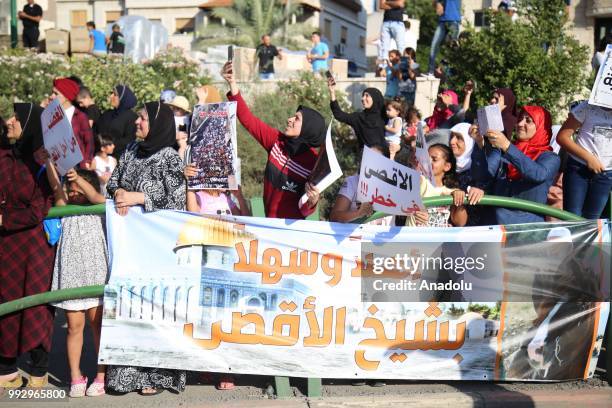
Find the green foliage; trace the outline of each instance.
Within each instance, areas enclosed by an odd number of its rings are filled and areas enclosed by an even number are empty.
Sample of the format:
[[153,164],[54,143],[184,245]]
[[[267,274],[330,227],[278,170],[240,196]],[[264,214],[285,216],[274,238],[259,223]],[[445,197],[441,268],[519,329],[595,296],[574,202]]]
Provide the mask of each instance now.
[[419,36],[418,46],[419,44],[419,49],[423,46],[430,46],[436,28],[438,23],[438,17],[436,14],[431,0],[410,0],[406,2],[406,11],[410,18],[419,19],[420,21]]
[[210,82],[208,78],[199,77],[197,63],[188,61],[182,54],[182,50],[174,48],[159,54],[153,59],[142,64],[135,64],[112,58],[72,58],[51,54],[38,54],[25,50],[8,50],[0,52],[0,109],[5,109],[15,100],[39,102],[46,98],[51,92],[53,79],[62,76],[77,75],[90,88],[97,104],[103,109],[109,108],[108,97],[115,85],[124,83],[129,85],[136,95],[140,103],[145,101],[158,99],[162,89],[171,88],[195,102],[193,90],[197,85]]
[[214,25],[199,34],[203,37],[213,36],[212,31],[216,31],[224,35],[214,35],[215,39],[211,41],[209,45],[224,40],[226,44],[228,37],[236,45],[254,48],[260,43],[261,37],[265,34],[270,34],[276,44],[291,48],[301,45],[299,40],[304,40],[304,36],[310,34],[312,27],[302,23],[288,25],[287,39],[282,34],[285,24],[292,15],[298,16],[302,13],[298,2],[292,2],[289,8],[276,0],[235,0],[231,7],[215,8],[212,14],[217,18],[226,20],[226,27]]
[[500,318],[501,303],[497,302],[495,306],[491,307],[487,305],[481,304],[474,304],[470,303],[467,309],[468,312],[473,312],[481,314],[486,319],[496,320]]
[[511,87],[516,95],[518,105],[534,104],[546,107],[555,118],[575,95],[584,91],[587,81],[587,74],[584,68],[587,63],[588,53],[586,47],[580,45],[577,40],[567,34],[565,24],[567,20],[562,0],[554,0],[547,2],[532,0],[521,0],[519,8],[527,11],[525,20],[520,19],[513,23],[506,15],[498,13],[490,13],[491,27],[477,32],[468,27],[458,48],[447,50],[454,75],[449,78],[451,85],[458,90],[469,78],[479,83],[472,100],[479,106],[487,104],[494,89],[500,87]]

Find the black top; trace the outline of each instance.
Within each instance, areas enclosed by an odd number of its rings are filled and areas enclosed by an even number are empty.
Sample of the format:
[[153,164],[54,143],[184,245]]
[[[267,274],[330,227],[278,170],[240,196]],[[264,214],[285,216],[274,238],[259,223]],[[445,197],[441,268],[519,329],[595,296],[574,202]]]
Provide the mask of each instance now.
[[[42,8],[37,4],[30,5],[26,4],[23,9],[24,13],[30,16],[42,16],[43,12]],[[39,28],[39,23],[26,18],[25,17],[22,21],[24,29]]]
[[125,110],[117,113],[113,110],[109,110],[104,112],[94,125],[95,133],[102,133],[110,135],[115,145],[114,157],[119,158],[128,145],[135,140],[136,131],[136,127],[135,123],[138,117],[136,113],[131,110]]
[[101,113],[100,109],[94,104],[85,109],[85,113],[87,114],[89,120],[91,120],[95,123],[100,119]]
[[110,38],[109,51],[112,53],[116,53],[123,54],[125,49],[125,40],[123,34],[119,32],[112,32]]
[[403,22],[403,16],[404,8],[400,7],[396,7],[384,11],[384,16],[383,21],[396,21]]
[[259,73],[263,73],[266,74],[270,73],[274,73],[274,68],[273,63],[274,57],[280,55],[277,49],[274,45],[266,46],[263,44],[259,44],[256,50],[256,55],[259,60]]

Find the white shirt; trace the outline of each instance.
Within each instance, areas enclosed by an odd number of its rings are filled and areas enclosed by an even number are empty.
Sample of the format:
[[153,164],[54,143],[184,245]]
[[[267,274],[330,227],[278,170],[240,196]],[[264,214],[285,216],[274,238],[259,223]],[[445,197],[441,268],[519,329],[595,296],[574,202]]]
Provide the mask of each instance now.
[[[612,109],[607,109],[597,106],[588,104],[588,101],[583,101],[574,108],[571,112],[574,117],[581,123],[581,127],[576,139],[576,143],[598,158],[606,171],[612,170]],[[577,161],[586,165],[583,160],[573,155],[570,155]]]
[[67,118],[69,122],[71,122],[73,115],[74,117],[75,108],[74,106],[70,106],[70,107],[64,110]]

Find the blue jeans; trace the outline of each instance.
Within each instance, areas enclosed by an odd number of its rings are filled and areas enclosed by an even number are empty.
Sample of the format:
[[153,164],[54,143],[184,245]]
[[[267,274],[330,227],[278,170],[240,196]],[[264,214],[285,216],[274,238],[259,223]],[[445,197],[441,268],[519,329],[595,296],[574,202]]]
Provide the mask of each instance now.
[[459,32],[459,22],[455,21],[445,21],[443,22],[439,22],[434,34],[431,45],[428,70],[429,73],[433,73],[435,69],[435,61],[440,45],[445,39],[448,33],[453,40],[457,40]]
[[259,73],[259,78],[262,80],[269,80],[274,79],[274,73]]
[[563,179],[563,207],[565,211],[568,211],[588,219],[599,219],[601,214],[604,209],[611,192],[612,186],[612,170],[606,171],[599,174],[595,174],[582,164],[569,156]]
[[379,60],[388,59],[388,52],[391,51],[390,44],[392,38],[395,40],[398,51],[402,54],[405,46],[405,34],[406,30],[403,22],[399,21],[387,21],[382,23],[380,38],[381,44],[379,48]]

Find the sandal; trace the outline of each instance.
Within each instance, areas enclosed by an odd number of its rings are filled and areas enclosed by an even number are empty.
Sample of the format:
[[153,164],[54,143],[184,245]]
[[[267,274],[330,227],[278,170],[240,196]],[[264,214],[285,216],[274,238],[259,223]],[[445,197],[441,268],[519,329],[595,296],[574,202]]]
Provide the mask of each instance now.
[[96,378],[88,388],[87,387],[86,395],[92,397],[101,396],[105,394],[104,381],[100,381]]
[[27,388],[40,388],[47,387],[48,385],[48,374],[43,375],[45,376],[40,377],[30,376],[28,383],[26,387]]
[[23,379],[22,375],[18,373],[16,377],[14,379],[1,382],[0,383],[0,388],[8,388],[12,389],[15,388],[19,388],[23,386]]
[[224,376],[220,378],[219,384],[215,387],[219,390],[231,390],[235,388],[234,379],[233,377],[229,376]]
[[69,396],[72,398],[79,398],[85,396],[87,385],[87,381],[88,381],[87,377],[83,376],[81,376],[81,378],[75,381],[71,381],[70,391],[69,392]]
[[[137,391],[139,394],[143,396],[150,396],[157,395],[165,391],[165,389],[161,388],[156,388],[148,387]],[[144,390],[152,390],[155,392],[144,392]]]

